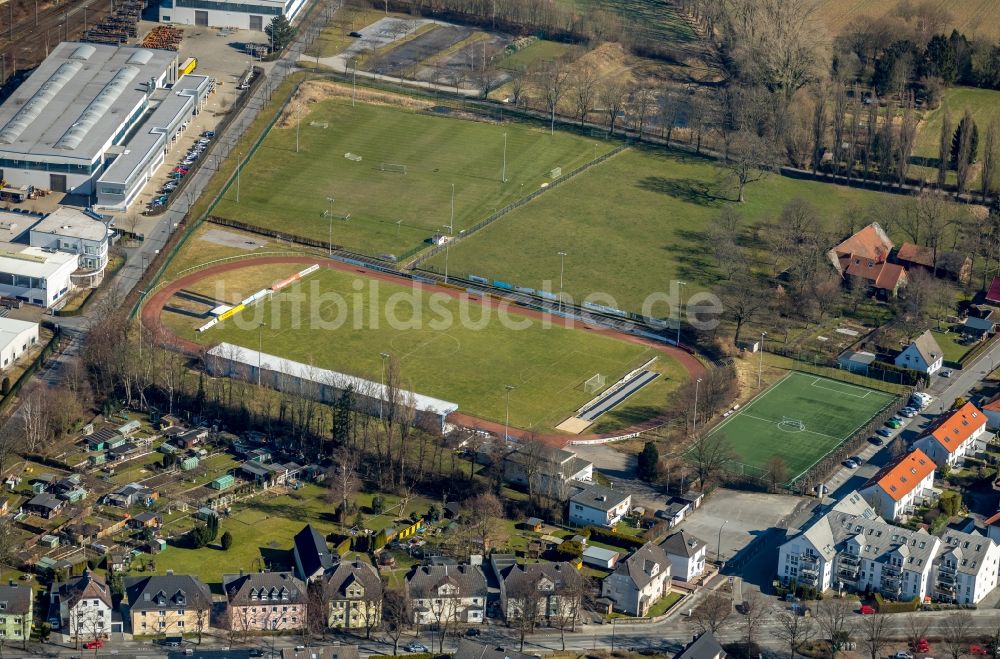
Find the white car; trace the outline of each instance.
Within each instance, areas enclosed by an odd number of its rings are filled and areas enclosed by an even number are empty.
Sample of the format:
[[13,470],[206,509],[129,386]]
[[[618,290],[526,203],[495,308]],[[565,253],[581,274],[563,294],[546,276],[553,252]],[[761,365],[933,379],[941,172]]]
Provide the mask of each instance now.
[[403,647],[403,649],[408,652],[413,653],[425,653],[430,652],[428,648],[422,644],[413,642]]
[[954,371],[950,369],[945,369],[940,372],[941,377],[947,378],[951,378],[954,374]]

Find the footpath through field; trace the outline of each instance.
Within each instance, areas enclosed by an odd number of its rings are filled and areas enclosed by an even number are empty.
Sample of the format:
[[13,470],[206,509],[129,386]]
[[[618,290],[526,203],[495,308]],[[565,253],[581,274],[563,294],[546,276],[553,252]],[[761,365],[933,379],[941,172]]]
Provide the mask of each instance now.
[[[317,263],[324,267],[349,272],[357,272],[367,277],[397,284],[412,282],[404,278],[351,265],[317,256],[293,256],[289,255],[253,258],[209,266],[168,283],[154,292],[143,305],[140,314],[142,324],[152,331],[160,342],[191,355],[199,355],[205,346],[178,336],[163,324],[161,316],[164,307],[175,294],[207,278],[213,278],[228,272],[244,268],[280,264],[309,265]],[[708,369],[692,355],[679,348],[641,337],[605,328],[583,325],[581,331],[592,332],[655,349],[678,361],[692,379],[702,376]],[[569,435],[551,434],[539,434],[513,427],[508,428],[508,435],[520,439],[534,439],[558,447],[564,446],[571,441],[593,441],[635,433],[656,427],[662,423],[662,418],[653,418],[627,430],[609,434]],[[504,433],[504,425],[459,412],[448,416],[449,421],[458,425],[499,435]],[[544,313],[517,307],[516,313],[530,318],[543,319]],[[437,287],[442,292],[456,298],[463,296],[464,291],[451,288]],[[477,300],[481,305],[494,306],[499,303],[491,298]]]

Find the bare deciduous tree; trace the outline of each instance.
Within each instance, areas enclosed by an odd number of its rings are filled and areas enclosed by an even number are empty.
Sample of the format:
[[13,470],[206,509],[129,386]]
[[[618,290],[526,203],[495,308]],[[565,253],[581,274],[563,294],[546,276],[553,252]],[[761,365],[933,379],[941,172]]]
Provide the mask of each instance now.
[[609,134],[614,136],[615,124],[618,118],[621,114],[627,98],[627,88],[624,82],[618,78],[611,78],[602,84],[599,91],[599,101],[603,106],[604,110],[608,117]]
[[762,626],[772,615],[772,607],[769,599],[757,590],[750,590],[738,608],[740,614],[739,623],[743,631],[743,639],[748,655],[752,653]]
[[382,626],[393,645],[393,655],[398,655],[398,646],[400,637],[411,621],[411,615],[409,601],[405,592],[399,589],[386,588],[383,593],[382,614]]
[[943,190],[945,186],[950,157],[952,133],[950,114],[946,108],[942,111],[942,122],[939,140],[937,175],[937,187]]
[[944,633],[946,651],[952,659],[960,659],[964,655],[973,630],[974,620],[971,614],[967,611],[958,610],[948,614],[940,623],[941,628]]
[[469,501],[468,506],[470,519],[469,523],[481,545],[478,549],[487,555],[503,539],[504,527],[502,520],[504,513],[503,504],[497,496],[488,492],[477,496]]
[[831,656],[835,659],[837,654],[849,641],[853,626],[853,603],[849,600],[842,598],[828,598],[817,603],[815,619],[821,630],[830,642]]
[[733,612],[733,604],[730,598],[718,592],[711,592],[691,614],[691,623],[701,632],[717,633],[731,619]]
[[782,611],[777,616],[778,625],[774,632],[776,636],[787,644],[791,659],[795,659],[797,653],[802,644],[810,640],[815,632],[812,619],[794,612]]
[[550,132],[554,133],[554,127],[555,115],[559,104],[566,91],[570,75],[570,70],[562,61],[556,60],[547,63],[538,75],[538,84],[541,90],[546,106],[550,113]]
[[593,69],[585,68],[575,75],[572,81],[572,92],[571,96],[577,120],[581,126],[585,123],[587,117],[593,109],[594,104],[597,93],[597,84],[598,80],[596,74]]
[[718,167],[735,182],[737,189],[737,201],[741,203],[745,202],[745,189],[748,184],[765,178],[775,167],[775,153],[772,142],[749,130],[739,130],[730,137],[727,157],[718,161]]
[[728,463],[736,457],[730,444],[720,432],[700,438],[696,441],[691,450],[690,458],[698,478],[700,491],[704,491],[707,484],[713,480],[723,469]]
[[879,612],[862,616],[859,625],[861,636],[861,651],[866,652],[871,659],[879,659],[882,651],[889,642],[891,631],[889,618],[886,614]]

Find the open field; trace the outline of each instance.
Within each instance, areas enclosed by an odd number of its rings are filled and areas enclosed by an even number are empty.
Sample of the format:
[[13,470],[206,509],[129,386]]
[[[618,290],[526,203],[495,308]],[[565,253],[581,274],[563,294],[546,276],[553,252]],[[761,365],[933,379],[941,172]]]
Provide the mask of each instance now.
[[[995,40],[1000,38],[1000,16],[994,0],[931,0],[932,4],[944,8],[952,17],[951,25],[944,32],[950,32],[953,26],[969,37],[978,36]],[[898,6],[903,4],[904,0],[882,0],[876,3],[869,0],[824,0],[818,4],[818,17],[832,34],[837,35],[854,19],[860,17],[879,17],[889,13]]]
[[696,36],[689,24],[683,17],[677,7],[665,0],[558,0],[559,4],[575,8],[580,13],[601,9],[613,14],[617,14],[634,23],[644,39],[654,41],[677,42],[688,42],[694,40]]
[[[658,355],[656,366],[663,374],[634,405],[629,400],[603,421],[624,427],[656,415],[667,395],[687,377],[679,363],[645,345],[624,341],[581,328],[546,327],[544,321],[438,291],[432,295],[401,283],[370,279],[351,272],[323,269],[260,305],[201,334],[194,331],[205,319],[164,311],[163,322],[183,338],[208,344],[224,341],[256,348],[260,340],[265,352],[378,381],[382,370],[381,352],[392,354],[400,361],[403,386],[416,392],[456,402],[464,412],[495,421],[505,420],[505,384],[515,386],[510,396],[510,423],[516,427],[549,431],[595,395],[584,391],[582,383],[596,373],[605,374],[609,385],[633,368]],[[248,293],[273,283],[278,271],[252,266],[231,271],[225,285],[227,294]],[[257,332],[262,319],[267,325]],[[283,275],[297,271],[291,266]]]
[[573,50],[573,45],[547,40],[538,40],[528,46],[505,57],[499,63],[500,68],[511,70],[520,69],[528,69],[542,62],[554,60],[560,58]]
[[[322,241],[332,240],[334,244],[374,254],[399,254],[419,246],[451,223],[451,202],[454,189],[454,234],[546,182],[553,167],[568,171],[612,147],[608,143],[561,132],[550,135],[539,127],[515,123],[502,126],[475,120],[448,118],[449,108],[432,107],[425,101],[413,101],[411,108],[359,103],[352,109],[348,87],[347,98],[328,99],[312,106],[300,123],[300,153],[296,153],[296,127],[293,121],[287,128],[274,127],[241,175],[240,201],[236,201],[237,186],[230,186],[214,214]],[[406,165],[406,173],[381,171],[381,163]],[[507,184],[501,184],[506,135]],[[334,198],[332,227],[328,214],[332,205],[327,198]],[[349,153],[362,157],[360,162],[344,157]],[[309,125],[315,122],[323,122],[328,128]]]
[[[711,222],[732,196],[729,186],[719,181],[719,172],[708,159],[655,149],[640,148],[626,151],[536,199],[449,250],[449,271],[456,276],[476,275],[507,281],[522,287],[540,288],[547,280],[550,290],[558,290],[560,267],[559,251],[566,251],[564,289],[578,300],[597,291],[612,295],[618,308],[639,311],[648,293],[669,290],[670,281],[682,280],[688,283],[688,292],[711,287],[720,279],[708,231]],[[806,199],[818,209],[820,216],[830,221],[849,206],[874,200],[879,193],[773,175],[747,187],[746,202],[739,207],[748,224],[777,217],[785,204],[796,196]],[[444,271],[444,253],[428,261],[430,269]]]
[[[790,482],[795,479],[847,439],[859,428],[896,398],[892,395],[859,386],[798,372],[791,372],[733,415],[716,426],[706,437],[722,434],[736,453],[734,461],[755,469],[753,476],[763,473],[770,459],[777,455],[784,460]],[[786,417],[802,422],[802,429],[786,421]]]
[[[971,112],[978,127],[980,135],[978,155],[981,161],[985,133],[991,121],[1000,121],[1000,91],[963,87],[954,87],[946,90],[940,107],[926,114],[919,127],[913,155],[922,162],[926,162],[928,166],[919,169],[929,181],[935,178],[941,127],[945,112],[949,113],[953,132],[967,109]],[[973,186],[977,190],[980,178],[978,165],[973,172]],[[954,172],[949,172],[949,180],[954,183]]]

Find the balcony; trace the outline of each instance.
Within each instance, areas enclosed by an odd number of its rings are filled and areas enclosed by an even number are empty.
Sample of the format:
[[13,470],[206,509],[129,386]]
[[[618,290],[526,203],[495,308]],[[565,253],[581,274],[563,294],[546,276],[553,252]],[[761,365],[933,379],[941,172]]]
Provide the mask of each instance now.
[[948,575],[952,577],[957,573],[957,566],[946,563],[941,563],[938,567],[939,573],[942,575]]
[[839,556],[838,561],[843,565],[858,566],[860,563],[860,557],[849,553],[844,553]]
[[819,557],[811,554],[801,554],[799,557],[800,564],[806,567],[806,568],[811,567],[816,568],[819,564]]
[[888,563],[882,565],[881,573],[882,572],[883,577],[888,576],[898,578],[901,572],[901,567]]
[[811,573],[801,572],[798,580],[802,584],[806,584],[815,587],[819,584],[819,577],[817,573]]

